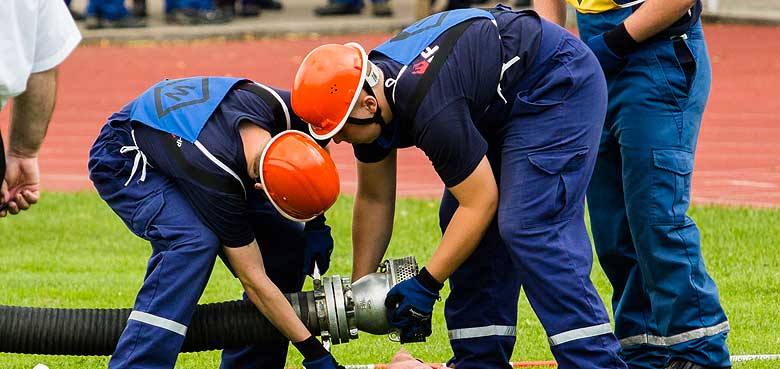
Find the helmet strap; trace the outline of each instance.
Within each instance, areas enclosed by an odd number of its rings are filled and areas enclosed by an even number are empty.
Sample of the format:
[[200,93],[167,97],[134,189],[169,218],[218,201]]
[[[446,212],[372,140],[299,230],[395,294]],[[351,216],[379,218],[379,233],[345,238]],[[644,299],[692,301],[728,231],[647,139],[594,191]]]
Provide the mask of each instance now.
[[[364,91],[366,91],[368,95],[374,98],[377,102],[377,107],[373,117],[369,118],[358,118],[348,117],[346,121],[347,123],[359,125],[368,125],[374,123],[378,123],[383,126],[387,124],[386,123],[382,115],[382,112],[379,103],[379,101],[374,92],[371,85],[367,79],[362,86]],[[372,66],[374,65],[370,63]]]

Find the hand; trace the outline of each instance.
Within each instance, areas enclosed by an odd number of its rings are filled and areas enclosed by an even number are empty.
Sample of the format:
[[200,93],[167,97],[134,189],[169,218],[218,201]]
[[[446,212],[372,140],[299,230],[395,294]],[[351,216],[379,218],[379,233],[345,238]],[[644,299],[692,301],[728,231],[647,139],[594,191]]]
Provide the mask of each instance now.
[[385,302],[388,320],[392,326],[400,329],[400,337],[401,343],[414,342],[424,342],[426,337],[430,336],[432,332],[431,325],[431,317],[434,303],[439,297],[438,293],[432,291],[423,286],[416,277],[404,281],[393,287],[388,293]]
[[339,365],[333,356],[329,353],[318,360],[308,361],[304,360],[302,363],[305,369],[345,369],[343,366]]
[[24,157],[9,153],[7,157],[7,166],[5,176],[0,192],[0,204],[6,204],[8,209],[0,210],[0,217],[5,217],[9,211],[12,214],[18,214],[20,211],[29,209],[33,204],[37,203],[40,195],[39,190],[39,173],[37,157]]
[[334,242],[331,233],[331,228],[325,224],[325,216],[321,215],[306,223],[304,230],[305,245],[304,250],[304,264],[303,271],[305,275],[312,275],[315,263],[318,266],[320,273],[324,274],[329,269],[330,257],[334,246]]
[[603,33],[596,36],[591,37],[586,43],[588,47],[592,50],[602,67],[605,74],[608,74],[620,68],[625,63],[625,59],[618,55],[606,44]]

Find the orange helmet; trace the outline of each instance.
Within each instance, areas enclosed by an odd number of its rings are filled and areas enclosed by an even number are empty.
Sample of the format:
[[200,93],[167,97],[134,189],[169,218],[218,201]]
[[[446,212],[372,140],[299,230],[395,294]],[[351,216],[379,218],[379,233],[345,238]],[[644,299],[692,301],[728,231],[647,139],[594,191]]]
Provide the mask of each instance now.
[[334,204],[339,194],[339,179],[335,164],[327,152],[322,148],[310,137],[300,132],[288,130],[272,138],[261,152],[260,177],[265,193],[277,210],[285,217],[295,221],[307,221],[323,213]]
[[369,69],[368,57],[362,46],[356,43],[348,43],[343,45],[337,44],[325,44],[314,49],[305,57],[296,74],[291,94],[292,108],[299,117],[308,123],[311,134],[318,139],[328,139],[335,135],[342,128],[355,104],[367,78],[367,71],[371,72],[369,76],[372,86],[377,83],[374,68]]

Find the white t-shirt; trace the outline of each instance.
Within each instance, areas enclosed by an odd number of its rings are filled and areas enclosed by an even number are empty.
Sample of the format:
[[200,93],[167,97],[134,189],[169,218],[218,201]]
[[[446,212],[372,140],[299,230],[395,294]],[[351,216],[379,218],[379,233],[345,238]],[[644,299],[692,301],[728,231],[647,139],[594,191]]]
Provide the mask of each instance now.
[[73,50],[81,40],[81,35],[63,0],[0,0],[0,110],[8,99],[24,92],[30,74],[48,70],[60,64]]

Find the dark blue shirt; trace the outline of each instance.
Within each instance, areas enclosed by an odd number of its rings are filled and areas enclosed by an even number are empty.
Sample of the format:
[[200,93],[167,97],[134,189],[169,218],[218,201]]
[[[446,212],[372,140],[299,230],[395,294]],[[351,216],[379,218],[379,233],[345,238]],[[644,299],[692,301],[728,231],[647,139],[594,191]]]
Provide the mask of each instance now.
[[[249,176],[241,138],[239,134],[239,122],[246,121],[261,127],[273,136],[289,128],[285,119],[276,119],[272,109],[259,95],[240,89],[235,89],[228,93],[209,119],[194,144],[137,122],[133,122],[134,133],[138,145],[147,157],[154,170],[167,176],[174,180],[202,220],[220,239],[226,247],[239,247],[249,244],[255,237],[249,221],[250,206],[258,198],[265,198],[263,192],[254,189],[255,180]],[[283,99],[291,118],[291,128],[308,134],[307,125],[291,112],[290,92],[274,89]],[[125,121],[129,118],[130,104],[111,117],[111,121]],[[328,141],[319,141],[323,147]]]
[[[362,162],[376,162],[385,158],[392,149],[417,146],[426,154],[443,183],[448,187],[456,186],[470,175],[487,152],[488,142],[492,134],[503,123],[500,118],[504,112],[491,109],[490,114],[485,114],[490,107],[498,102],[497,90],[503,63],[517,55],[521,56],[521,61],[505,73],[504,80],[518,80],[537,52],[541,28],[539,18],[533,13],[504,12],[496,16],[497,26],[489,19],[474,20],[459,38],[422,101],[415,115],[407,119],[410,96],[414,96],[418,83],[424,72],[415,65],[424,60],[420,55],[399,75],[403,65],[379,53],[371,53],[369,59],[382,69],[385,76],[385,92],[394,114],[393,121],[383,127],[381,136],[373,143],[352,145],[356,158]],[[430,45],[436,45],[446,36],[446,32]]]

